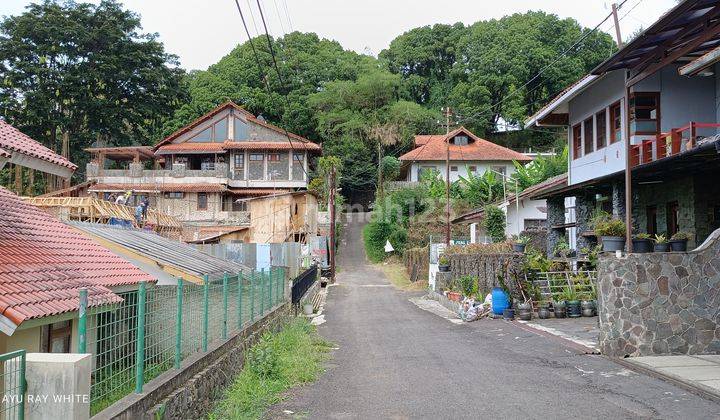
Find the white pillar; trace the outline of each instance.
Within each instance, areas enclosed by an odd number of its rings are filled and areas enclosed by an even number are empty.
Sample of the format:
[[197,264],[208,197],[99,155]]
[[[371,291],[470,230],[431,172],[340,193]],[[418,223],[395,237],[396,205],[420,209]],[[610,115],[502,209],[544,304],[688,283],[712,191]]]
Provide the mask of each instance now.
[[477,243],[477,223],[471,223],[470,226],[470,243],[474,244]]
[[25,411],[25,418],[30,420],[35,419],[63,419],[82,420],[89,419],[90,409],[90,387],[92,354],[28,353],[26,357],[26,375],[27,389]]

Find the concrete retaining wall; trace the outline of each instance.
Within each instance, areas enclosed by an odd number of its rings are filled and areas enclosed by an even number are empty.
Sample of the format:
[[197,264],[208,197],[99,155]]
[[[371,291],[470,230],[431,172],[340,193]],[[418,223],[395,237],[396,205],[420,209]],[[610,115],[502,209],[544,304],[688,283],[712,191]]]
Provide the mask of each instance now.
[[678,354],[720,354],[720,230],[716,230],[697,250],[689,252],[631,254],[621,258],[610,255],[601,256],[598,269],[598,295],[600,328],[599,341],[602,353],[614,357]]
[[214,402],[231,383],[243,367],[245,351],[255,343],[267,331],[277,331],[290,319],[290,303],[284,303],[276,308],[266,316],[225,341],[211,345],[207,352],[194,355],[185,360],[179,370],[172,369],[146,384],[142,394],[131,394],[96,415],[92,419],[147,419],[204,418],[212,407]]

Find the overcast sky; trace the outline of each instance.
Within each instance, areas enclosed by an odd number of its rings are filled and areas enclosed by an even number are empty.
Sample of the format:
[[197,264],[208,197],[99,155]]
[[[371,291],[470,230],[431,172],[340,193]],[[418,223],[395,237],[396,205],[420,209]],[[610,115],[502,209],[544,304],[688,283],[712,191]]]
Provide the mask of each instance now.
[[[277,36],[291,29],[317,33],[322,37],[337,40],[344,48],[375,55],[388,46],[393,38],[412,28],[431,24],[462,22],[466,24],[514,13],[540,9],[560,16],[574,18],[587,27],[593,27],[609,13],[612,1],[598,0],[411,0],[260,0],[271,34]],[[233,0],[124,0],[125,6],[141,15],[145,32],[158,32],[168,51],[180,57],[181,65],[187,69],[205,69],[225,55],[235,46],[247,39]],[[626,15],[620,24],[623,36],[650,24],[675,4],[676,0],[627,0],[619,15]],[[6,16],[21,13],[30,0],[0,0],[0,15]],[[255,0],[239,0],[246,14],[250,3],[258,28],[263,31]],[[602,28],[614,36],[611,19]],[[251,32],[256,31],[250,21]]]

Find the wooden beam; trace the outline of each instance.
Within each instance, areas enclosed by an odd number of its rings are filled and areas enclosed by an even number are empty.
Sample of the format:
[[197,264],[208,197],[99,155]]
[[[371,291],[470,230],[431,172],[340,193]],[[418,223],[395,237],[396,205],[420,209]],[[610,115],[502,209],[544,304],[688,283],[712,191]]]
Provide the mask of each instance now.
[[679,68],[678,71],[679,75],[688,76],[695,75],[699,73],[708,67],[714,64],[720,60],[720,46],[719,46],[702,56]]
[[696,39],[682,47],[677,49],[668,55],[662,60],[651,65],[641,72],[628,80],[627,81],[627,86],[632,86],[643,80],[662,68],[688,53],[709,40],[710,39],[720,33],[720,21],[713,26],[708,28],[699,36]]

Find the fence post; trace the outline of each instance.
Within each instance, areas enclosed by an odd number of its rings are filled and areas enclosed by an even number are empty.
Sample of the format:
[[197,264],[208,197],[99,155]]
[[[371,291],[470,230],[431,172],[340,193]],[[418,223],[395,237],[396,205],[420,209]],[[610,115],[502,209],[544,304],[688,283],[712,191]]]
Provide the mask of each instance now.
[[203,276],[204,284],[204,291],[203,300],[204,298],[203,307],[203,327],[202,344],[202,348],[203,352],[207,352],[208,342],[208,333],[209,311],[209,280],[207,275]]
[[227,338],[228,328],[227,329],[228,317],[228,276],[226,271],[223,276],[223,323],[222,338],[225,339]]
[[182,317],[183,295],[183,280],[181,276],[177,281],[177,299],[176,322],[176,332],[175,355],[175,368],[179,370],[182,356]]
[[272,266],[269,270],[268,277],[268,289],[269,287],[268,296],[268,303],[269,301],[268,307],[269,311],[274,305],[273,298],[273,281],[274,279]]
[[86,335],[87,331],[87,314],[88,296],[88,292],[87,288],[81,288],[79,291],[79,309],[78,332],[78,353],[86,353],[87,341]]
[[242,316],[242,290],[243,286],[242,281],[242,272],[239,272],[237,276],[238,283],[237,306],[238,328],[238,330],[241,330],[243,325]]
[[146,292],[146,282],[141,282],[139,285],[137,305],[137,330],[136,353],[136,380],[135,393],[142,393],[144,381],[144,369],[145,347],[145,314]]
[[18,393],[22,397],[20,402],[19,409],[17,416],[18,420],[25,420],[25,400],[26,398],[25,393],[27,392],[26,373],[26,351],[23,350],[20,358],[19,387]]
[[254,321],[254,317],[255,311],[254,312],[255,300],[255,289],[254,285],[255,273],[255,269],[251,269],[250,280],[250,314],[251,322]]
[[261,319],[264,313],[264,309],[265,301],[264,303],[265,295],[265,290],[264,290],[266,286],[265,281],[265,269],[261,267],[260,276],[260,315]]
[[285,270],[284,267],[280,267],[279,270],[278,282],[277,293],[277,301],[280,302],[284,296],[285,279],[284,274]]

